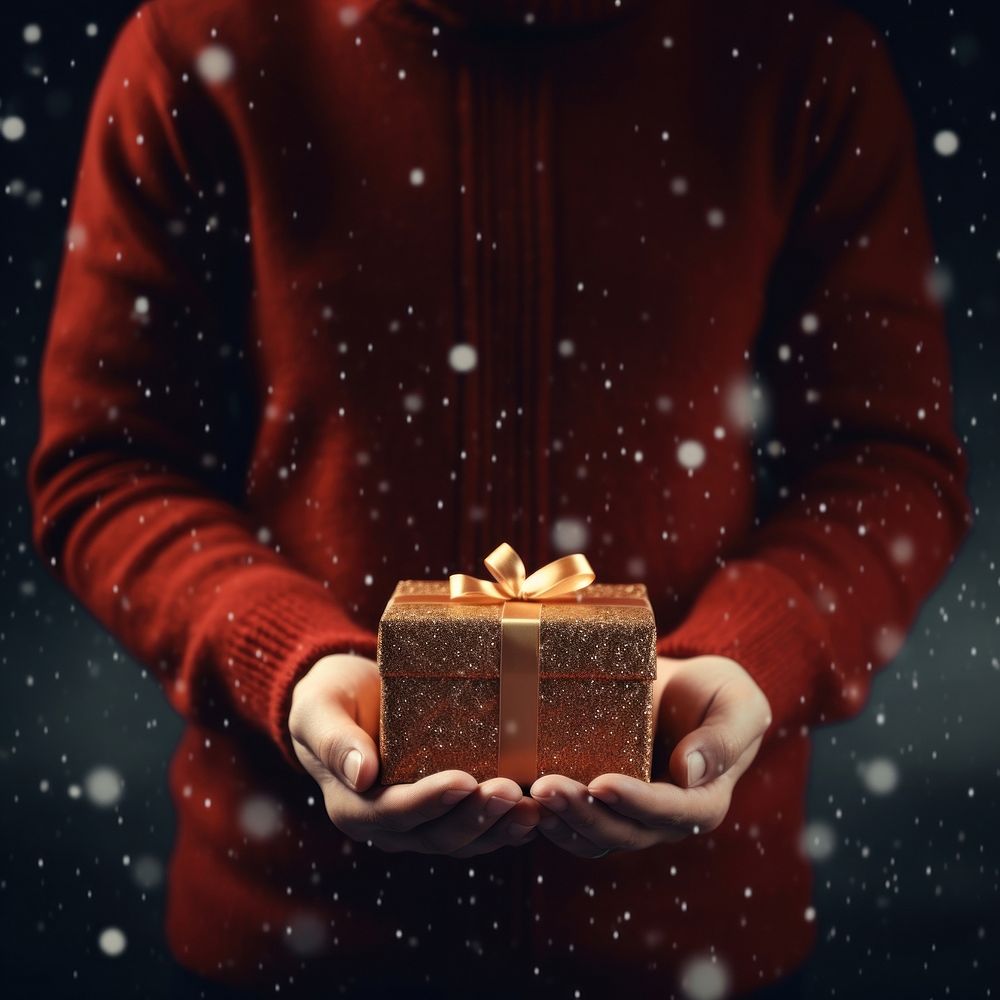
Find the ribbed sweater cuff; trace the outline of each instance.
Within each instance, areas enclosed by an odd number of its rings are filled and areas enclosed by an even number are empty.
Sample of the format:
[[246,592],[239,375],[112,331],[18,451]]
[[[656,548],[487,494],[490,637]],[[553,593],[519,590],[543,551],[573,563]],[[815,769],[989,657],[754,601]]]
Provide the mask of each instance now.
[[294,685],[320,657],[334,653],[353,653],[376,659],[376,635],[351,621],[337,603],[320,588],[310,584],[298,589],[286,589],[257,602],[241,613],[228,632],[226,668],[232,678],[245,712],[267,730],[292,767],[302,769],[292,747],[288,726],[288,717]]
[[794,724],[808,720],[819,685],[819,671],[829,668],[830,658],[827,627],[819,610],[792,579],[774,567],[761,561],[741,561],[728,564],[710,579],[679,628],[657,640],[658,654],[678,659],[709,654],[725,656],[741,664],[755,680],[769,700],[773,721],[764,737],[766,742]]

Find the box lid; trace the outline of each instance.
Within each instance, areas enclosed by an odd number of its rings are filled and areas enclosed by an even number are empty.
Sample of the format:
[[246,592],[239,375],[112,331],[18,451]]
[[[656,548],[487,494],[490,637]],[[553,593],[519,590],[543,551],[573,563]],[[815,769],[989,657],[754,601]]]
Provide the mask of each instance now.
[[[377,659],[382,676],[428,676],[490,679],[499,677],[502,604],[473,604],[441,600],[449,595],[449,583],[442,580],[403,580],[398,582],[380,620],[377,637]],[[579,594],[587,601],[540,602],[540,678],[571,677],[619,680],[653,680],[656,675],[656,626],[645,585],[640,583],[621,584],[592,584]],[[640,604],[626,606],[592,603],[595,598],[642,600]],[[393,601],[398,595],[425,595],[435,597],[433,601]]]

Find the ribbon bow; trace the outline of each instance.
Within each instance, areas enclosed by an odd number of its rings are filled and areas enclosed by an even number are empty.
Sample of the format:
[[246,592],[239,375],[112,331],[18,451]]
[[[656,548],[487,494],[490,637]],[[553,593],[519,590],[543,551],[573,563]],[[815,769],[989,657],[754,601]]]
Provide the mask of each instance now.
[[567,555],[546,564],[528,576],[523,562],[515,550],[507,542],[503,542],[484,558],[484,563],[496,582],[457,573],[449,576],[451,599],[467,603],[494,603],[510,601],[542,601],[584,589],[594,581],[596,575],[585,556],[579,553]]

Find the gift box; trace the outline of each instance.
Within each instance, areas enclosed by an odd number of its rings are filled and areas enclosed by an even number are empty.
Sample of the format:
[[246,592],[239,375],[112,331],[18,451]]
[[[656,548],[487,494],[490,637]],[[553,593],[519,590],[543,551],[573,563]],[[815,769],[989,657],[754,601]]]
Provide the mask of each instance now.
[[505,542],[484,560],[495,582],[455,573],[445,580],[399,580],[381,618],[377,635],[377,658],[381,679],[380,738],[382,784],[411,782],[432,773],[453,768],[469,772],[480,781],[497,776],[510,777],[526,788],[541,774],[559,773],[585,783],[602,773],[617,772],[650,781],[653,730],[652,685],[656,675],[656,625],[644,584],[596,584],[588,561],[580,554],[564,556],[526,577],[522,561]]

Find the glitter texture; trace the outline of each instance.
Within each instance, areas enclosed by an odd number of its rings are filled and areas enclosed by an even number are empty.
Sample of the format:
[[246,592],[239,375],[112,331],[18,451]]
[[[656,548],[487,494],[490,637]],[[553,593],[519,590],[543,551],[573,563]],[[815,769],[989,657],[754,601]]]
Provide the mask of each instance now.
[[[389,602],[378,627],[377,655],[382,684],[380,729],[381,779],[383,784],[410,782],[437,771],[454,768],[467,771],[481,781],[497,775],[502,604],[396,603]],[[651,607],[542,602],[539,641],[538,774],[560,773],[585,783],[602,773],[617,772],[649,781],[652,750],[652,683],[656,674],[656,627]],[[591,584],[583,593],[588,597],[648,598],[644,584]],[[400,580],[393,594],[449,594],[448,581]]]

